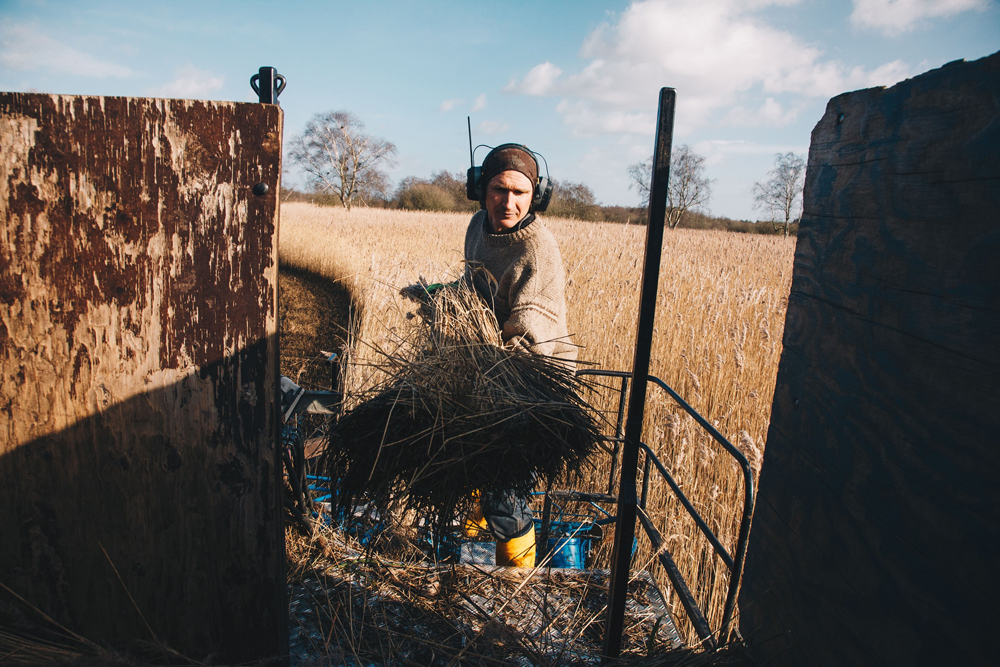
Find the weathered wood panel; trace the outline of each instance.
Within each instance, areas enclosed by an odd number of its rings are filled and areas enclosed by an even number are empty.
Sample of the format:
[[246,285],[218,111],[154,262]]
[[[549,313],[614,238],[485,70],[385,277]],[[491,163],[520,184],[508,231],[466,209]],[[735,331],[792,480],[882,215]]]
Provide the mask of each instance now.
[[790,632],[758,648],[762,660],[788,648],[773,664],[995,664],[993,629],[1000,586],[1000,252],[1000,53],[978,61],[949,65],[886,89],[863,90],[834,97],[812,135],[801,224],[778,378],[741,603],[743,634],[759,641]]
[[[281,655],[287,647],[283,536],[280,512],[280,469],[276,457],[276,230],[281,148],[281,112],[277,106],[186,101],[12,94],[0,94],[0,518],[0,580],[53,618],[94,641],[118,647],[154,636],[190,657],[238,661]],[[261,181],[270,187],[263,197],[250,190]]]

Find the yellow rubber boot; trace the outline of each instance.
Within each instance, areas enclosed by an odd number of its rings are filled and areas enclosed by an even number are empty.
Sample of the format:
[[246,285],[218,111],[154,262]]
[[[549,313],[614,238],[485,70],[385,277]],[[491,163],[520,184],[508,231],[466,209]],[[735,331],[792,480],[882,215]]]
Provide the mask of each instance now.
[[521,567],[534,567],[536,555],[535,534],[533,529],[527,531],[524,535],[505,541],[496,541],[496,564],[500,566]]
[[480,495],[478,491],[474,491],[473,496],[476,502],[465,519],[462,526],[463,534],[466,538],[473,539],[477,538],[488,530],[488,525],[482,513],[482,507],[480,501]]

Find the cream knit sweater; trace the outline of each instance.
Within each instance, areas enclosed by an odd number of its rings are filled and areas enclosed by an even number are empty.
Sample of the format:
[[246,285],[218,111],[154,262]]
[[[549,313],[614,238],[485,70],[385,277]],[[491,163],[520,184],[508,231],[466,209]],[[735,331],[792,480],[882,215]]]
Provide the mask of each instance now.
[[[525,349],[539,355],[552,356],[571,361],[576,360],[577,348],[570,341],[566,320],[565,273],[560,253],[555,238],[538,217],[526,227],[512,233],[496,234],[490,230],[486,211],[481,210],[472,217],[465,238],[466,273],[481,294],[492,302],[494,312],[501,327],[503,340],[517,348]],[[495,282],[485,276],[479,268],[484,268]]]

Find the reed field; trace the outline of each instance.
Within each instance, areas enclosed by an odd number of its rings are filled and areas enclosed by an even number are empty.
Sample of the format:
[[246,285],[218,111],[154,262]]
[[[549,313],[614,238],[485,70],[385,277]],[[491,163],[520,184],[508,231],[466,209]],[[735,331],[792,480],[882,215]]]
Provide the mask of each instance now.
[[[746,455],[755,471],[759,471],[768,425],[790,284],[795,240],[776,236],[679,229],[665,231],[650,372],[672,387]],[[400,344],[413,304],[400,297],[399,290],[422,276],[432,282],[453,281],[461,272],[467,214],[428,213],[375,209],[343,209],[298,203],[282,205],[279,253],[282,266],[323,276],[347,288],[354,300],[349,335],[349,364],[343,379],[347,391],[356,396],[379,380],[377,357],[392,353]],[[559,244],[566,269],[569,329],[580,349],[581,366],[613,370],[631,370],[645,240],[645,227],[545,218]],[[643,437],[730,552],[734,551],[743,501],[743,480],[735,461],[660,389],[650,384]],[[714,629],[720,626],[729,573],[667,486],[655,477],[646,506]],[[610,457],[602,454],[585,472],[584,488],[607,492]],[[650,562],[656,557],[638,526],[639,548],[632,567],[652,570],[665,592],[671,589],[664,573]],[[597,410],[614,412],[618,401],[611,391],[598,391],[588,398]],[[681,630],[691,644],[698,642],[675,596],[668,596]],[[604,539],[595,565],[607,567],[611,539]]]

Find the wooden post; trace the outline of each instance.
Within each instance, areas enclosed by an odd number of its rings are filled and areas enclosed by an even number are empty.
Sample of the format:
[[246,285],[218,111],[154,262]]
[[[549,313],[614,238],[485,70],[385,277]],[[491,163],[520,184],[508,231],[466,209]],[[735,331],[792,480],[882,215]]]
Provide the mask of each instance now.
[[57,621],[94,642],[122,648],[137,640],[159,641],[192,658],[238,663],[287,653],[287,614],[277,441],[277,196],[281,171],[281,110],[273,105],[0,93],[0,412],[0,581]]
[[1000,117],[1000,53],[977,61],[951,64],[885,89],[862,90],[833,98],[812,134],[800,230],[780,364],[741,601],[741,634],[759,644],[757,665],[994,664],[996,604],[1000,591],[996,557],[1000,550]]

